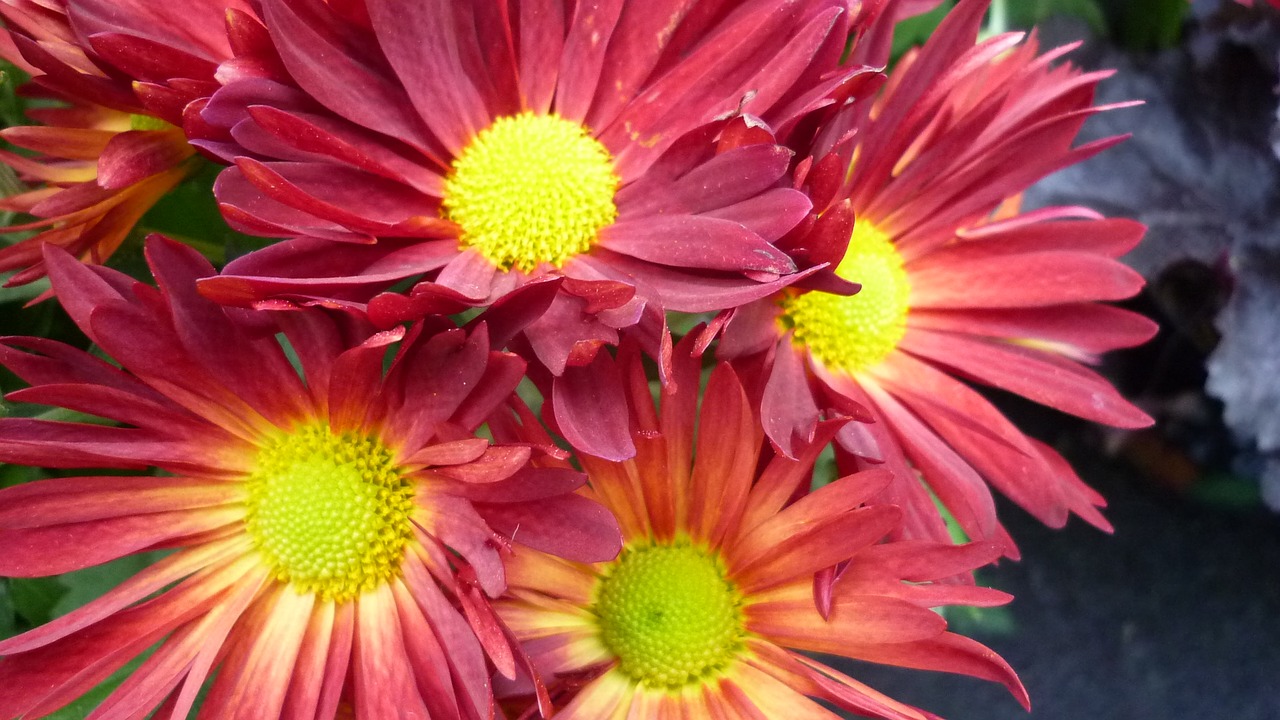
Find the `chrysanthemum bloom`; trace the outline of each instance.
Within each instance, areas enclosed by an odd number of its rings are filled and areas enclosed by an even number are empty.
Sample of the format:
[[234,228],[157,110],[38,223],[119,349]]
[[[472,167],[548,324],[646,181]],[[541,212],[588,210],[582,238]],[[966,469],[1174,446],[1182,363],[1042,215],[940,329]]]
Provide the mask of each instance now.
[[1048,524],[1061,526],[1073,511],[1100,528],[1109,527],[1095,507],[1105,504],[1053,450],[1023,434],[961,379],[994,386],[1075,415],[1125,429],[1147,425],[1151,420],[1087,367],[1103,351],[1142,343],[1154,332],[1154,324],[1136,314],[1094,302],[1130,297],[1142,287],[1142,277],[1115,260],[1138,242],[1145,228],[1129,219],[1105,219],[1086,208],[1057,207],[1016,214],[1017,194],[1046,173],[1092,156],[1121,138],[1070,147],[1086,117],[1105,108],[1091,106],[1095,86],[1108,72],[1082,74],[1067,65],[1052,65],[1069,47],[1038,56],[1034,38],[1020,45],[1021,34],[1002,35],[974,45],[985,0],[963,0],[919,52],[905,57],[874,104],[852,107],[831,129],[837,139],[856,131],[851,145],[817,146],[806,181],[828,227],[843,222],[852,238],[843,257],[829,258],[840,276],[863,284],[859,294],[846,298],[819,292],[786,292],[740,309],[728,322],[721,357],[765,359],[761,401],[768,435],[785,453],[811,434],[821,414],[870,412],[874,423],[849,423],[836,439],[842,471],[883,463],[898,478],[881,499],[904,507],[906,536],[945,540],[948,534],[930,492],[953,514],[971,538],[1002,538],[988,482]]
[[214,272],[193,249],[157,239],[146,248],[159,290],[107,269],[82,265],[58,249],[45,250],[55,291],[76,322],[119,367],[72,348],[39,338],[7,338],[0,345],[0,362],[33,386],[10,395],[10,400],[58,406],[116,421],[124,426],[0,418],[0,461],[53,467],[160,468],[166,475],[92,476],[39,481],[0,491],[0,575],[29,577],[68,572],[140,551],[167,548],[175,551],[91,604],[0,644],[0,717],[41,717],[74,699],[149,648],[154,650],[90,717],[182,719],[211,676],[200,718],[333,718],[340,702],[360,718],[491,718],[491,667],[513,677],[520,658],[488,603],[505,587],[501,550],[518,528],[521,540],[579,560],[613,558],[619,547],[617,524],[602,507],[571,492],[585,480],[579,473],[527,468],[530,447],[492,446],[471,432],[516,387],[525,363],[512,355],[491,351],[483,324],[472,329],[389,331],[370,336],[365,325],[318,310],[285,313],[278,319],[301,376],[262,315],[244,319],[195,294],[195,280]]
[[[554,716],[559,720],[690,718],[837,718],[814,699],[863,715],[900,720],[936,717],[884,696],[801,652],[823,653],[907,667],[963,673],[1004,683],[1025,706],[1026,694],[1013,671],[991,650],[946,630],[946,621],[930,608],[950,604],[999,605],[1009,596],[988,588],[933,582],[989,562],[1001,553],[995,542],[956,546],[917,541],[880,543],[900,521],[901,511],[891,506],[861,506],[889,482],[889,472],[873,469],[847,476],[795,501],[797,493],[808,488],[814,459],[842,421],[823,422],[813,443],[798,446],[797,460],[773,454],[764,443],[762,428],[733,370],[725,363],[714,369],[698,409],[699,363],[686,340],[675,350],[675,386],[664,384],[660,409],[655,409],[638,355],[624,346],[613,375],[627,387],[636,457],[619,463],[579,454],[590,487],[582,492],[612,509],[622,526],[624,549],[616,561],[592,564],[568,561],[524,546],[518,536],[508,566],[509,592],[495,604],[499,614],[520,640],[563,707]],[[814,605],[814,575],[842,566],[828,599],[825,619]],[[544,443],[525,426],[494,422],[495,435]]]
[[601,344],[617,342],[617,330],[645,321],[651,338],[661,337],[664,309],[696,312],[724,309],[770,294],[794,279],[792,261],[771,244],[811,210],[804,194],[779,185],[793,154],[775,143],[809,113],[851,93],[865,73],[837,65],[850,27],[842,0],[572,3],[553,0],[506,5],[472,1],[416,3],[264,0],[261,23],[234,12],[230,30],[239,55],[218,71],[228,84],[214,96],[203,116],[228,133],[197,143],[233,163],[214,188],[232,226],[260,235],[296,237],[228,264],[221,277],[204,282],[201,291],[221,302],[247,306],[264,299],[365,301],[402,278],[429,277],[409,295],[384,294],[368,303],[369,316],[380,325],[395,324],[444,298],[484,306],[539,275],[566,278],[546,317],[526,334],[534,355],[556,375],[591,358]]
[[46,242],[62,247],[86,262],[101,263],[112,254],[156,201],[195,169],[199,161],[179,126],[200,120],[197,110],[218,85],[212,76],[220,60],[230,56],[222,19],[225,6],[240,2],[117,2],[113,0],[5,0],[0,7],[7,30],[0,30],[0,55],[34,76],[23,92],[29,96],[57,101],[53,107],[32,108],[27,114],[42,125],[7,128],[0,133],[7,142],[38,153],[34,158],[0,150],[0,160],[14,168],[24,180],[40,184],[37,188],[0,201],[0,208],[36,216],[37,221],[1,229],[5,232],[47,228],[31,238],[0,250],[0,272],[17,270],[7,284],[20,285],[44,276],[41,248]]

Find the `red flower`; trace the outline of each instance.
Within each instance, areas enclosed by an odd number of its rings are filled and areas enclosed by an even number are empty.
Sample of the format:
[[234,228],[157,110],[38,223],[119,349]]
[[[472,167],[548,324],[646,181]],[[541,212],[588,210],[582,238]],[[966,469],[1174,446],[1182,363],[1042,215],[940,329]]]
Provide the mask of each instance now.
[[[554,715],[559,720],[618,718],[795,718],[833,720],[838,716],[814,700],[865,716],[900,720],[936,717],[887,697],[803,653],[821,653],[907,667],[961,673],[1001,682],[1025,705],[1027,695],[1012,670],[987,647],[947,631],[944,619],[930,608],[948,604],[999,605],[1009,597],[995,590],[935,581],[970,570],[999,556],[998,544],[943,545],[919,541],[883,542],[903,517],[898,507],[863,504],[883,491],[891,475],[881,469],[855,473],[796,499],[810,485],[813,461],[844,421],[823,422],[812,442],[797,446],[797,459],[772,454],[763,444],[763,429],[734,371],[725,363],[713,370],[699,408],[700,359],[690,355],[691,337],[676,348],[674,382],[664,384],[656,408],[638,352],[624,344],[618,361],[602,360],[626,389],[628,426],[639,452],[622,463],[582,454],[577,457],[591,481],[583,493],[612,509],[621,524],[625,546],[619,558],[602,564],[567,561],[524,546],[517,536],[509,568],[510,588],[495,607],[523,644],[549,687],[538,695],[546,718],[552,698],[564,705]],[[494,420],[495,437],[537,443],[547,442],[535,420],[526,416],[524,425]],[[826,577],[823,616],[815,606],[814,574]]]
[[1083,366],[1106,350],[1140,344],[1154,332],[1154,325],[1141,316],[1094,302],[1130,297],[1142,287],[1142,278],[1114,259],[1138,242],[1145,228],[1131,220],[1107,219],[1085,208],[1048,208],[1017,215],[1018,193],[1047,173],[1084,159],[1121,140],[1117,137],[1074,148],[1070,146],[1086,117],[1105,108],[1091,106],[1094,86],[1109,73],[1082,74],[1067,65],[1051,66],[1069,47],[1038,56],[1036,42],[1011,33],[974,44],[985,1],[963,0],[920,51],[903,59],[878,99],[852,107],[833,122],[810,152],[814,159],[805,178],[821,214],[809,235],[789,238],[784,245],[817,249],[806,262],[831,261],[841,278],[863,283],[855,297],[786,291],[733,313],[720,350],[725,357],[767,357],[761,392],[768,436],[786,453],[811,436],[823,413],[870,414],[871,424],[851,423],[837,437],[839,459],[844,470],[875,465],[892,469],[897,479],[882,499],[906,509],[905,535],[943,540],[949,536],[929,494],[936,495],[972,538],[1002,538],[988,482],[1050,525],[1061,526],[1070,510],[1103,529],[1109,527],[1095,507],[1104,504],[1053,450],[1021,433],[988,402],[954,376],[994,386],[1082,417],[1125,428],[1148,425],[1151,419],[1120,397],[1106,381]]
[[36,221],[0,229],[5,232],[43,228],[49,229],[0,251],[0,272],[18,270],[7,285],[25,284],[45,275],[41,250],[45,243],[60,246],[86,262],[100,263],[110,256],[158,199],[192,172],[198,162],[180,127],[189,120],[218,85],[212,76],[219,61],[231,55],[222,27],[223,2],[152,3],[97,0],[11,0],[0,6],[8,30],[0,33],[0,54],[34,76],[25,94],[57,101],[65,106],[30,109],[29,115],[43,125],[6,128],[0,135],[13,144],[39,153],[34,159],[0,150],[0,160],[40,187],[0,201],[0,208],[36,216]]
[[[737,4],[702,2],[521,3],[519,9],[486,3],[434,1],[407,6],[386,0],[333,4],[264,0],[262,24],[236,13],[230,27],[239,55],[220,70],[227,82],[203,114],[227,133],[198,143],[236,165],[221,176],[215,192],[232,224],[255,235],[302,236],[239,259],[201,290],[221,302],[248,306],[268,298],[367,304],[368,316],[383,327],[451,305],[488,305],[536,277],[564,277],[554,304],[526,336],[532,353],[555,374],[589,361],[601,344],[617,342],[618,330],[644,322],[655,344],[664,331],[662,310],[715,311],[765,296],[796,280],[792,260],[771,245],[810,211],[804,194],[779,185],[792,154],[774,141],[791,133],[806,114],[852,92],[858,71],[837,66],[850,25],[840,0],[758,0]],[[430,278],[406,295],[376,292],[424,273]]]
[[[64,345],[37,338],[9,338],[0,343],[0,362],[32,385],[9,399],[61,407],[122,423],[118,426],[13,418],[0,419],[0,461],[54,467],[158,468],[166,474],[53,478],[0,491],[0,575],[28,577],[68,572],[148,549],[173,548],[174,552],[92,603],[0,645],[0,717],[40,717],[75,699],[148,648],[156,648],[99,708],[123,717],[142,717],[159,705],[158,717],[186,717],[200,688],[213,677],[200,718],[333,717],[340,702],[349,703],[358,717],[491,718],[488,660],[510,677],[521,659],[488,605],[505,587],[501,549],[519,527],[522,541],[583,562],[613,557],[619,548],[616,522],[603,508],[571,492],[585,480],[578,472],[527,468],[530,447],[492,445],[472,433],[524,375],[521,359],[489,349],[487,329],[400,329],[374,334],[364,323],[319,310],[244,317],[197,296],[194,281],[214,272],[198,253],[158,239],[146,248],[158,290],[106,269],[83,266],[56,248],[45,251],[55,290],[74,320],[120,367]],[[275,333],[281,332],[301,371],[296,371]]]

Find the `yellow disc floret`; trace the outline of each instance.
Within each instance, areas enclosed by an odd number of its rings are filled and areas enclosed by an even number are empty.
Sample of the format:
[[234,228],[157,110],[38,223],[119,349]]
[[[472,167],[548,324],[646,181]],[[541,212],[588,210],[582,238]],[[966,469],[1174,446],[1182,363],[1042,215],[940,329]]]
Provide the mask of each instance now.
[[853,296],[841,296],[817,291],[789,294],[781,300],[782,314],[780,319],[783,329],[792,331],[795,342],[828,368],[856,373],[876,365],[895,349],[905,333],[909,304],[910,287],[903,260],[887,235],[872,225],[860,222],[855,227],[847,252],[836,272],[841,278],[862,284],[861,290]]
[[247,527],[265,561],[272,567],[278,580],[289,583],[298,591],[338,601],[348,600],[398,576],[405,548],[412,532],[413,487],[393,463],[391,452],[377,440],[357,433],[333,433],[326,425],[307,425],[263,443],[258,455],[256,469],[248,479]]
[[596,589],[594,608],[604,645],[616,656],[619,670],[634,681],[650,688],[675,690],[714,678],[743,652],[745,635],[741,593],[726,575],[717,557],[685,541],[670,544],[629,547],[607,568]]
[[552,115],[524,114],[500,117],[475,137],[454,162],[445,183],[442,205],[445,217],[461,226],[460,245],[475,248],[499,269],[531,272],[544,263],[559,267],[570,258],[590,250],[601,230],[613,223],[618,215],[614,199],[619,183],[609,152],[580,124]]

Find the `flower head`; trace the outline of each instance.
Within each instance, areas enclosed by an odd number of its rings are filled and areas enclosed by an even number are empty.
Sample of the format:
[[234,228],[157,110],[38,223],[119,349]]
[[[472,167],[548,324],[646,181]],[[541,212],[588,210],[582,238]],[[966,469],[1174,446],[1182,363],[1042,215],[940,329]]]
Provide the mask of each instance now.
[[[808,114],[854,91],[860,72],[837,65],[850,24],[841,1],[683,3],[676,9],[629,1],[603,5],[550,1],[514,14],[479,2],[432,2],[408,7],[384,0],[337,4],[268,0],[262,4],[264,24],[234,13],[230,31],[244,50],[219,70],[227,85],[215,95],[203,116],[225,132],[198,143],[236,165],[222,174],[215,191],[231,223],[254,234],[297,237],[235,261],[201,290],[221,302],[247,306],[267,299],[358,303],[381,327],[421,315],[444,302],[487,306],[531,280],[548,275],[565,279],[545,315],[526,335],[531,355],[557,375],[590,359],[602,344],[616,343],[620,329],[643,323],[653,338],[663,335],[663,310],[704,311],[736,306],[795,281],[793,261],[772,244],[810,211],[806,196],[782,182],[793,154],[778,144]],[[408,294],[380,293],[396,281],[428,277]]]
[[874,422],[848,424],[836,438],[843,470],[882,464],[896,473],[893,486],[881,499],[906,509],[905,534],[944,541],[949,537],[930,490],[973,538],[1002,538],[988,482],[1049,524],[1062,525],[1070,511],[1105,529],[1100,497],[1081,482],[1055,451],[1027,437],[962,380],[982,382],[1088,419],[1128,429],[1151,421],[1084,364],[1106,350],[1142,343],[1155,331],[1152,322],[1127,311],[1096,303],[1130,297],[1142,287],[1142,277],[1115,260],[1143,236],[1142,225],[1073,206],[1018,212],[1019,194],[1033,181],[1057,169],[1085,159],[1122,139],[1114,137],[1074,148],[1071,144],[1086,117],[1107,108],[1092,106],[1094,86],[1109,73],[1081,73],[1068,65],[1052,65],[1069,47],[1039,55],[1035,41],[1012,33],[974,44],[985,0],[963,0],[921,50],[902,59],[879,97],[842,111],[808,151],[806,182],[821,214],[809,236],[787,241],[824,251],[807,262],[829,261],[837,277],[863,284],[854,297],[788,290],[734,312],[720,348],[723,357],[768,359],[759,391],[769,436],[785,453],[814,433],[820,417],[833,413],[857,415]]
[[[999,605],[1009,597],[991,589],[934,581],[968,571],[1000,555],[994,542],[955,546],[916,541],[881,543],[901,521],[901,511],[891,506],[865,506],[891,479],[883,469],[855,473],[806,495],[815,458],[843,421],[823,422],[815,442],[803,445],[796,460],[767,451],[761,426],[734,371],[725,363],[714,370],[698,408],[699,363],[690,337],[676,348],[674,382],[663,384],[660,407],[655,408],[637,351],[624,344],[616,368],[615,380],[626,385],[636,457],[618,463],[581,453],[579,461],[591,480],[583,493],[613,510],[623,528],[624,550],[605,564],[567,561],[514,543],[507,594],[496,603],[498,612],[522,642],[562,707],[555,718],[760,717],[837,718],[815,699],[864,715],[894,719],[934,717],[882,695],[801,652],[824,653],[903,666],[963,673],[1003,682],[1023,702],[1026,696],[1013,671],[989,649],[946,630],[946,622],[929,608],[950,604]],[[494,420],[495,436],[544,443],[533,426]],[[815,574],[833,580],[823,584],[825,618],[815,603]]]
[[218,85],[212,76],[218,61],[231,54],[221,27],[224,2],[196,2],[177,4],[73,0],[46,2],[15,0],[0,5],[7,28],[0,32],[0,54],[33,76],[26,94],[56,101],[59,106],[34,108],[27,113],[42,125],[6,128],[0,134],[8,142],[36,153],[34,158],[0,150],[0,160],[38,187],[0,201],[0,209],[36,216],[35,221],[0,229],[6,232],[47,228],[34,236],[0,250],[0,272],[16,270],[7,285],[23,284],[45,276],[41,246],[54,243],[86,262],[101,264],[117,249],[144,214],[169,190],[193,172],[199,162],[181,127],[199,116],[195,111]]
[[513,355],[492,351],[483,322],[469,330],[421,326],[378,333],[350,317],[315,309],[267,318],[240,316],[196,295],[195,280],[214,272],[196,252],[160,238],[146,248],[158,290],[104,268],[83,266],[58,249],[45,250],[55,290],[75,321],[119,366],[66,346],[36,338],[7,338],[0,345],[0,362],[32,385],[9,399],[56,406],[116,421],[123,426],[13,418],[0,419],[0,461],[58,467],[157,468],[165,474],[53,478],[0,491],[0,575],[40,576],[80,569],[144,550],[167,548],[175,551],[92,603],[0,645],[0,717],[39,717],[73,700],[149,647],[155,649],[98,710],[138,718],[160,705],[159,717],[186,718],[198,691],[212,678],[200,718],[332,717],[341,701],[361,717],[490,717],[490,667],[512,677],[521,659],[488,604],[506,586],[501,551],[519,527],[523,541],[577,559],[605,560],[618,552],[617,525],[603,508],[571,492],[585,480],[579,473],[527,468],[530,447],[494,446],[472,432],[515,388],[525,364]]

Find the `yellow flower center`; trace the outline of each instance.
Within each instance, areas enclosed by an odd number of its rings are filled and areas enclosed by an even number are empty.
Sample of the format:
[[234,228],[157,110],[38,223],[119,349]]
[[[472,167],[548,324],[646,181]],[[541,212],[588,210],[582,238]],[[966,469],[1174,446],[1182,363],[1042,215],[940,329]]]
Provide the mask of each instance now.
[[413,487],[392,462],[392,453],[377,440],[354,433],[333,434],[325,425],[309,425],[266,442],[259,452],[256,470],[248,477],[247,529],[279,581],[291,583],[300,593],[310,592],[342,603],[398,576],[406,544],[412,535]]
[[783,329],[793,331],[794,341],[829,368],[853,373],[869,368],[879,363],[895,348],[905,333],[909,304],[910,285],[903,260],[887,235],[869,223],[856,223],[847,253],[835,271],[841,278],[863,284],[861,290],[850,297],[815,291],[787,295],[780,302],[783,311],[780,320]]
[[442,204],[445,217],[461,226],[460,244],[477,250],[503,272],[513,267],[528,273],[545,263],[558,267],[570,258],[591,249],[600,231],[614,222],[618,213],[613,199],[619,184],[609,152],[579,124],[553,115],[537,115],[527,112],[499,118],[477,135],[454,162],[446,180]]
[[742,653],[745,633],[741,594],[726,576],[722,565],[715,556],[684,541],[673,544],[629,547],[609,566],[597,587],[594,611],[597,615],[603,644],[616,655],[620,671],[633,680],[648,687],[675,690],[712,679]]

